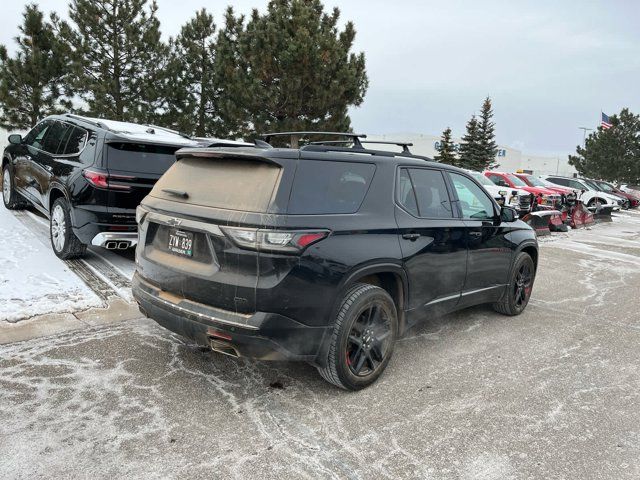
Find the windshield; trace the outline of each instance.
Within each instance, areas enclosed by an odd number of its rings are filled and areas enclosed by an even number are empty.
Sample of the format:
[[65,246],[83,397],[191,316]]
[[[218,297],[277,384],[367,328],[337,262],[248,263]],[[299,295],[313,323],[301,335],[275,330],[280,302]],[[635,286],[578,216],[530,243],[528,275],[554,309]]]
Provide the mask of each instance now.
[[516,186],[520,187],[524,187],[528,186],[523,180],[512,174],[509,174],[505,176]]
[[597,191],[602,191],[603,189],[594,182],[589,180],[583,179],[582,182],[592,189],[596,190]]
[[613,190],[612,186],[606,183],[602,182],[597,182],[599,187],[604,191],[607,192],[613,192]]
[[485,186],[496,186],[496,184],[494,183],[488,178],[484,175],[480,173],[476,172],[469,172],[471,176],[475,179],[481,184]]
[[526,179],[531,186],[541,187],[545,187],[546,186],[541,180],[536,177],[532,176],[527,176]]

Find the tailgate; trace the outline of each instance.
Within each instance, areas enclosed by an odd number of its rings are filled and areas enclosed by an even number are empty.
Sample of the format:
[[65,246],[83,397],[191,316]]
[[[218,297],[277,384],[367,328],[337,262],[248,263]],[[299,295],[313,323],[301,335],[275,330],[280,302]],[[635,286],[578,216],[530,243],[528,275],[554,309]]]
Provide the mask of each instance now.
[[110,189],[108,197],[108,211],[118,218],[126,219],[127,223],[135,223],[135,209],[150,192],[157,181],[169,168],[175,161],[175,152],[179,147],[139,143],[116,142],[106,144],[105,152],[106,158],[106,164],[110,179]]

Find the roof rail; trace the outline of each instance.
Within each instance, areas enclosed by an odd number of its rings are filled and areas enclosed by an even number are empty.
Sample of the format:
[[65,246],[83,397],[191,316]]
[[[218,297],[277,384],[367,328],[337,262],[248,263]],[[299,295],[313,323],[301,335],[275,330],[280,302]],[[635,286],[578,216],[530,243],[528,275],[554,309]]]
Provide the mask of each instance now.
[[[412,154],[408,147],[412,147],[414,143],[406,142],[383,141],[367,140],[360,140],[360,144],[374,144],[389,145],[393,145],[397,146],[402,147],[402,153],[407,154]],[[353,140],[339,140],[335,141],[319,141],[309,143],[312,145],[321,145],[344,144],[351,143]],[[354,143],[354,148],[358,148],[362,148],[362,145],[359,147]]]
[[88,119],[87,117],[83,117],[83,116],[70,113],[67,113],[63,115],[67,117],[73,119],[80,120],[106,130],[111,130],[110,128],[101,122]]
[[356,148],[362,148],[360,138],[366,138],[366,134],[358,134],[350,132],[333,132],[311,131],[291,131],[289,132],[275,132],[258,135],[258,137],[263,138],[266,143],[270,143],[271,137],[282,136],[290,136],[290,144],[291,148],[298,148],[300,138],[304,136],[317,135],[346,137],[352,140]]
[[[192,139],[192,136],[182,132],[168,128],[151,124],[145,124],[143,125],[151,128],[149,129],[156,129],[161,130],[178,135],[184,138],[191,139]],[[154,132],[147,132],[150,133],[156,133]]]

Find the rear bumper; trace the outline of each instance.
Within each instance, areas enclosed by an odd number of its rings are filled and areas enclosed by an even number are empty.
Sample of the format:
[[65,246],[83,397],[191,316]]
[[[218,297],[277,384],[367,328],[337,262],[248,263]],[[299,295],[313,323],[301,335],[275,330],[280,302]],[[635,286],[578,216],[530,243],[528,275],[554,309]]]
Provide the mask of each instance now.
[[143,313],[165,328],[194,341],[199,344],[208,346],[214,350],[234,356],[252,358],[263,360],[291,360],[308,362],[316,364],[324,341],[332,332],[332,327],[311,327],[279,314],[256,312],[252,314],[241,314],[208,306],[165,292],[146,281],[137,273],[133,277],[132,292]]

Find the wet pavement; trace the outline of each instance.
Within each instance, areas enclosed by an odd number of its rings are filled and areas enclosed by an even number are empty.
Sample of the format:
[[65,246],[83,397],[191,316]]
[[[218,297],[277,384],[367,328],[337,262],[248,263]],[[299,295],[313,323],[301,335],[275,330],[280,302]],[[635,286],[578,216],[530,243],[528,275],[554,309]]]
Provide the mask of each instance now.
[[483,306],[426,322],[399,343],[389,368],[377,384],[359,393],[344,392],[324,382],[311,366],[292,363],[263,363],[240,360],[201,350],[144,318],[0,346],[0,478],[140,477],[246,478],[617,478],[640,478],[640,214],[623,214],[612,223],[541,240],[540,268],[530,305],[520,317],[504,317]]

